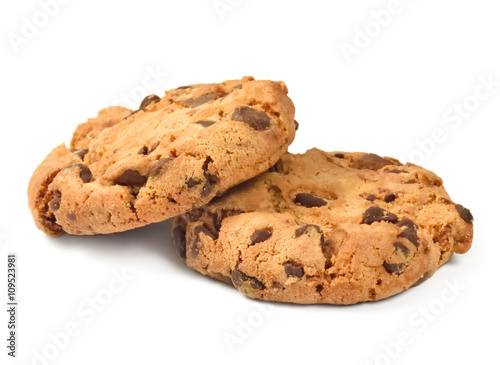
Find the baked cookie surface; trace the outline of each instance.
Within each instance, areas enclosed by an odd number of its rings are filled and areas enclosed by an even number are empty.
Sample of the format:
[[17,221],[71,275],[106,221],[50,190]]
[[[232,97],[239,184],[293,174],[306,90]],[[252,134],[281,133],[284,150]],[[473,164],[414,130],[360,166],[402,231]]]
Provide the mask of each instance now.
[[119,232],[161,221],[207,203],[215,196],[233,186],[264,172],[282,157],[295,136],[294,107],[284,82],[258,81],[249,76],[239,80],[228,81],[218,84],[200,84],[187,86],[167,91],[162,98],[152,94],[145,98],[137,111],[133,111],[123,107],[109,107],[99,112],[98,116],[78,126],[68,148],[64,144],[55,148],[36,169],[30,181],[28,190],[29,206],[38,228],[48,234],[55,235],[65,232],[72,234],[86,235]]
[[188,266],[202,273],[233,285],[247,296],[264,300],[307,304],[318,303],[347,304],[377,300],[391,296],[420,283],[429,277],[455,253],[466,253],[471,246],[473,231],[472,216],[469,210],[452,202],[442,184],[442,180],[432,172],[410,163],[403,165],[394,159],[366,153],[324,152],[313,148],[304,154],[287,154],[267,172],[230,190],[207,205],[175,218],[172,234],[176,251]]

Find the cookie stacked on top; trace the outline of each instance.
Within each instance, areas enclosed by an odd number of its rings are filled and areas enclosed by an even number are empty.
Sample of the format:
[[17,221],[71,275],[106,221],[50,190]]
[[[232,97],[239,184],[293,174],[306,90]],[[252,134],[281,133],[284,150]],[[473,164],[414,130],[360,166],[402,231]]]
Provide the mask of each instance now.
[[120,232],[174,217],[173,242],[177,252],[188,266],[204,274],[233,285],[249,297],[282,302],[348,304],[381,299],[398,293],[427,279],[455,253],[466,253],[471,246],[473,229],[471,211],[452,202],[437,175],[421,167],[368,153],[324,152],[315,148],[297,156],[286,152],[295,135],[294,105],[287,95],[287,88],[283,82],[261,81],[247,77],[218,84],[198,84],[167,91],[164,97],[147,96],[136,111],[121,107],[110,107],[99,112],[98,116],[77,127],[69,147],[62,145],[55,148],[35,170],[28,188],[29,205],[37,227],[49,235],[64,233],[87,235]]

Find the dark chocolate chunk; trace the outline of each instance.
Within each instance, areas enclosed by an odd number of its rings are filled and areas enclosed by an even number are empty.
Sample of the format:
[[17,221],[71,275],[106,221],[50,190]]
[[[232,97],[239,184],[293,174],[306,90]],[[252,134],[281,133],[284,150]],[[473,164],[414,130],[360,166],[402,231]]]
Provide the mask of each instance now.
[[124,186],[135,187],[140,187],[144,185],[147,181],[147,177],[143,176],[139,172],[135,170],[127,169],[120,175],[115,179],[115,184]]
[[375,222],[385,221],[391,223],[397,223],[398,217],[394,214],[384,210],[379,207],[374,206],[368,208],[363,215],[363,219],[362,223],[370,225]]
[[175,88],[179,90],[191,88],[191,86],[189,85],[187,86],[182,86]]
[[141,110],[145,110],[147,106],[157,103],[162,99],[156,95],[153,94],[146,96],[141,103],[139,109]]
[[48,205],[51,210],[54,211],[58,210],[60,207],[61,197],[62,195],[60,191],[59,190],[55,190],[53,193],[53,196]]
[[249,276],[245,274],[241,271],[237,269],[235,269],[232,273],[231,277],[233,284],[235,287],[239,287],[243,285],[243,283],[248,281],[253,289],[260,290],[266,289],[265,288],[264,284],[255,278]]
[[318,293],[322,293],[320,292],[324,289],[323,285],[320,284],[315,287],[315,288]]
[[196,179],[191,178],[187,180],[186,185],[190,188],[198,185],[203,181]]
[[138,154],[143,155],[147,155],[148,153],[148,147],[146,146],[144,146],[140,148],[138,152]]
[[185,259],[186,259],[186,232],[184,228],[180,226],[177,226],[173,229],[172,234],[172,241],[177,254],[180,258]]
[[466,208],[459,204],[458,203],[455,207],[459,214],[462,219],[467,223],[472,223],[473,221],[473,216],[469,209]]
[[213,162],[211,156],[207,157],[202,167],[206,181],[205,185],[203,186],[201,195],[202,197],[206,197],[210,195],[212,191],[213,187],[219,180],[217,176],[209,173],[208,170],[208,165]]
[[205,95],[194,98],[191,98],[184,101],[184,104],[188,107],[189,107],[193,108],[206,103],[212,100],[219,99],[222,95],[219,93],[211,93]]
[[299,128],[299,123],[295,120],[294,119],[295,128],[296,132]]
[[154,178],[158,176],[162,173],[164,166],[173,160],[175,159],[172,157],[166,157],[168,158],[163,158],[157,161],[153,167],[150,173],[150,177]]
[[377,197],[373,194],[369,194],[366,198],[366,200],[370,201],[374,201],[376,198]]
[[267,172],[279,172],[277,164],[274,165],[270,168],[269,168]]
[[259,230],[255,230],[251,237],[251,240],[252,244],[260,243],[261,242],[265,241],[271,237],[272,233],[273,232],[269,229],[257,229]]
[[233,284],[236,287],[240,287],[244,282],[248,280],[248,276],[241,271],[237,269],[233,270],[233,271],[231,276]]
[[352,165],[353,168],[360,169],[368,169],[376,171],[384,166],[394,164],[392,162],[372,153],[363,155],[355,161]]
[[240,210],[234,209],[224,209],[220,211],[214,216],[213,222],[214,220],[214,226],[218,232],[219,231],[220,231],[222,223],[222,222],[225,218],[238,215],[243,213],[245,212]]
[[417,227],[415,223],[409,219],[403,219],[396,225],[404,230],[397,236],[400,237],[405,238],[407,239],[417,247],[420,245],[417,234]]
[[234,110],[232,116],[232,120],[236,121],[240,121],[245,123],[255,130],[265,130],[270,127],[270,122],[271,120],[265,112],[249,107],[245,106],[241,106]]
[[346,156],[342,153],[337,153],[333,156],[340,159],[344,159],[345,157]]
[[206,121],[203,120],[199,121],[193,122],[200,125],[205,128],[210,126],[216,123],[213,121]]
[[384,198],[384,202],[388,203],[394,201],[396,199],[396,195],[393,193],[389,193],[391,194],[387,194]]
[[67,213],[67,218],[72,221],[75,221],[77,217],[76,216],[75,214],[69,213],[68,215]]
[[303,277],[304,275],[304,271],[303,266],[290,261],[285,263],[284,264],[285,273],[289,276],[299,277]]
[[77,163],[79,164],[73,164],[66,167],[63,169],[67,169],[77,167],[80,169],[80,176],[81,180],[85,183],[87,183],[91,181],[93,176],[90,170],[87,166]]
[[78,156],[79,158],[83,160],[85,155],[89,152],[89,149],[71,149],[71,153],[72,152]]
[[394,246],[396,250],[399,250],[406,256],[411,252],[404,244],[397,242],[392,245]]
[[388,273],[393,274],[399,275],[405,271],[407,265],[403,263],[397,264],[387,263],[389,262],[384,261],[383,266]]
[[307,193],[298,193],[294,199],[294,203],[299,204],[303,206],[308,208],[315,207],[319,207],[323,206],[327,204],[327,202],[321,198],[315,196]]
[[257,290],[261,290],[265,289],[265,285],[261,282],[255,278],[250,278],[250,284],[252,288],[253,289]]
[[420,279],[419,279],[411,286],[414,287],[415,287],[421,284],[428,279],[430,275],[429,276],[429,272],[425,272]]
[[209,196],[212,191],[213,187],[218,181],[218,177],[214,175],[208,174],[206,176],[207,179],[205,184],[203,187],[201,195],[202,197],[206,197]]
[[202,225],[198,226],[194,229],[194,234],[199,241],[200,237],[201,232],[202,233],[207,236],[214,240],[218,238],[218,236],[209,230],[206,226]]
[[218,236],[209,230],[206,226],[202,225],[198,226],[194,229],[194,234],[195,238],[190,247],[190,253],[193,258],[197,257],[201,248],[201,241],[200,234],[204,233],[204,235],[209,237],[213,240],[217,239],[219,237]]
[[313,228],[313,229],[317,230],[317,232],[321,234],[323,233],[321,228],[319,226],[315,225],[307,224],[309,225],[305,225],[296,229],[295,234],[296,237],[299,237],[303,235],[307,232],[309,228]]

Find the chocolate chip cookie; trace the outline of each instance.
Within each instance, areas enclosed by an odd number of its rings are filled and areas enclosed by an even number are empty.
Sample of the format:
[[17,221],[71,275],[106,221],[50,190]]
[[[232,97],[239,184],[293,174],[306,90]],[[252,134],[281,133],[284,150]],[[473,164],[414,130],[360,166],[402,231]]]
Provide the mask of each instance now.
[[411,163],[404,165],[394,159],[367,153],[325,152],[314,148],[303,154],[287,154],[267,172],[228,191],[205,206],[174,219],[173,240],[177,252],[188,266],[202,273],[231,284],[248,296],[264,300],[307,304],[316,303],[349,304],[386,298],[419,284],[428,278],[456,252],[462,254],[470,249],[473,234],[472,215],[468,209],[453,202],[443,187],[441,179],[432,172]]
[[145,98],[137,110],[133,111],[123,107],[110,107],[100,111],[97,117],[77,127],[69,147],[62,145],[55,148],[36,169],[30,181],[28,191],[29,205],[37,227],[49,235],[57,235],[63,232],[80,235],[100,234],[118,232],[164,220],[205,204],[231,187],[266,171],[282,157],[295,136],[294,105],[287,95],[287,88],[283,82],[259,81],[246,77],[240,80],[227,81],[219,84],[200,84],[181,87],[166,92],[162,98],[152,94]]

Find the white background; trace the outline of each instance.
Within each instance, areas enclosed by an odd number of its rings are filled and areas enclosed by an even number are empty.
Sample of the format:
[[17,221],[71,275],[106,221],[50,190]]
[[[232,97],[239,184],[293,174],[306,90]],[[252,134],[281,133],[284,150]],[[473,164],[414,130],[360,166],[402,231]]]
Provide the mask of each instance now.
[[[162,364],[169,363],[250,364],[272,362],[336,364],[466,364],[498,361],[499,296],[497,262],[500,252],[498,229],[498,125],[500,114],[500,7],[497,1],[424,0],[382,1],[282,1],[221,0],[218,4],[231,4],[223,14],[216,11],[213,0],[187,1],[72,0],[43,11],[41,4],[50,0],[3,1],[0,10],[1,189],[0,230],[0,293],[6,293],[6,253],[17,252],[19,275],[18,357],[13,361],[6,354],[7,320],[6,295],[0,294],[0,364]],[[313,146],[328,150],[365,151],[417,162],[441,175],[453,200],[471,209],[475,219],[475,239],[469,254],[455,257],[424,284],[386,301],[344,307],[271,304],[261,307],[232,288],[189,271],[175,255],[170,243],[168,222],[122,234],[94,237],[48,237],[36,229],[27,206],[26,189],[32,171],[53,147],[69,139],[76,125],[95,115],[98,110],[116,102],[135,109],[145,95],[192,83],[221,81],[245,76],[286,81],[296,108],[300,128],[291,152],[302,152]],[[113,281],[114,273],[125,270],[129,278],[124,287]],[[96,296],[107,303],[91,311],[87,299]],[[69,324],[73,336],[67,340],[61,334]],[[120,292],[107,296],[110,281]],[[489,92],[481,84],[481,79],[493,82]],[[395,344],[401,335],[408,337],[401,346]],[[461,118],[452,108],[466,108]]]

